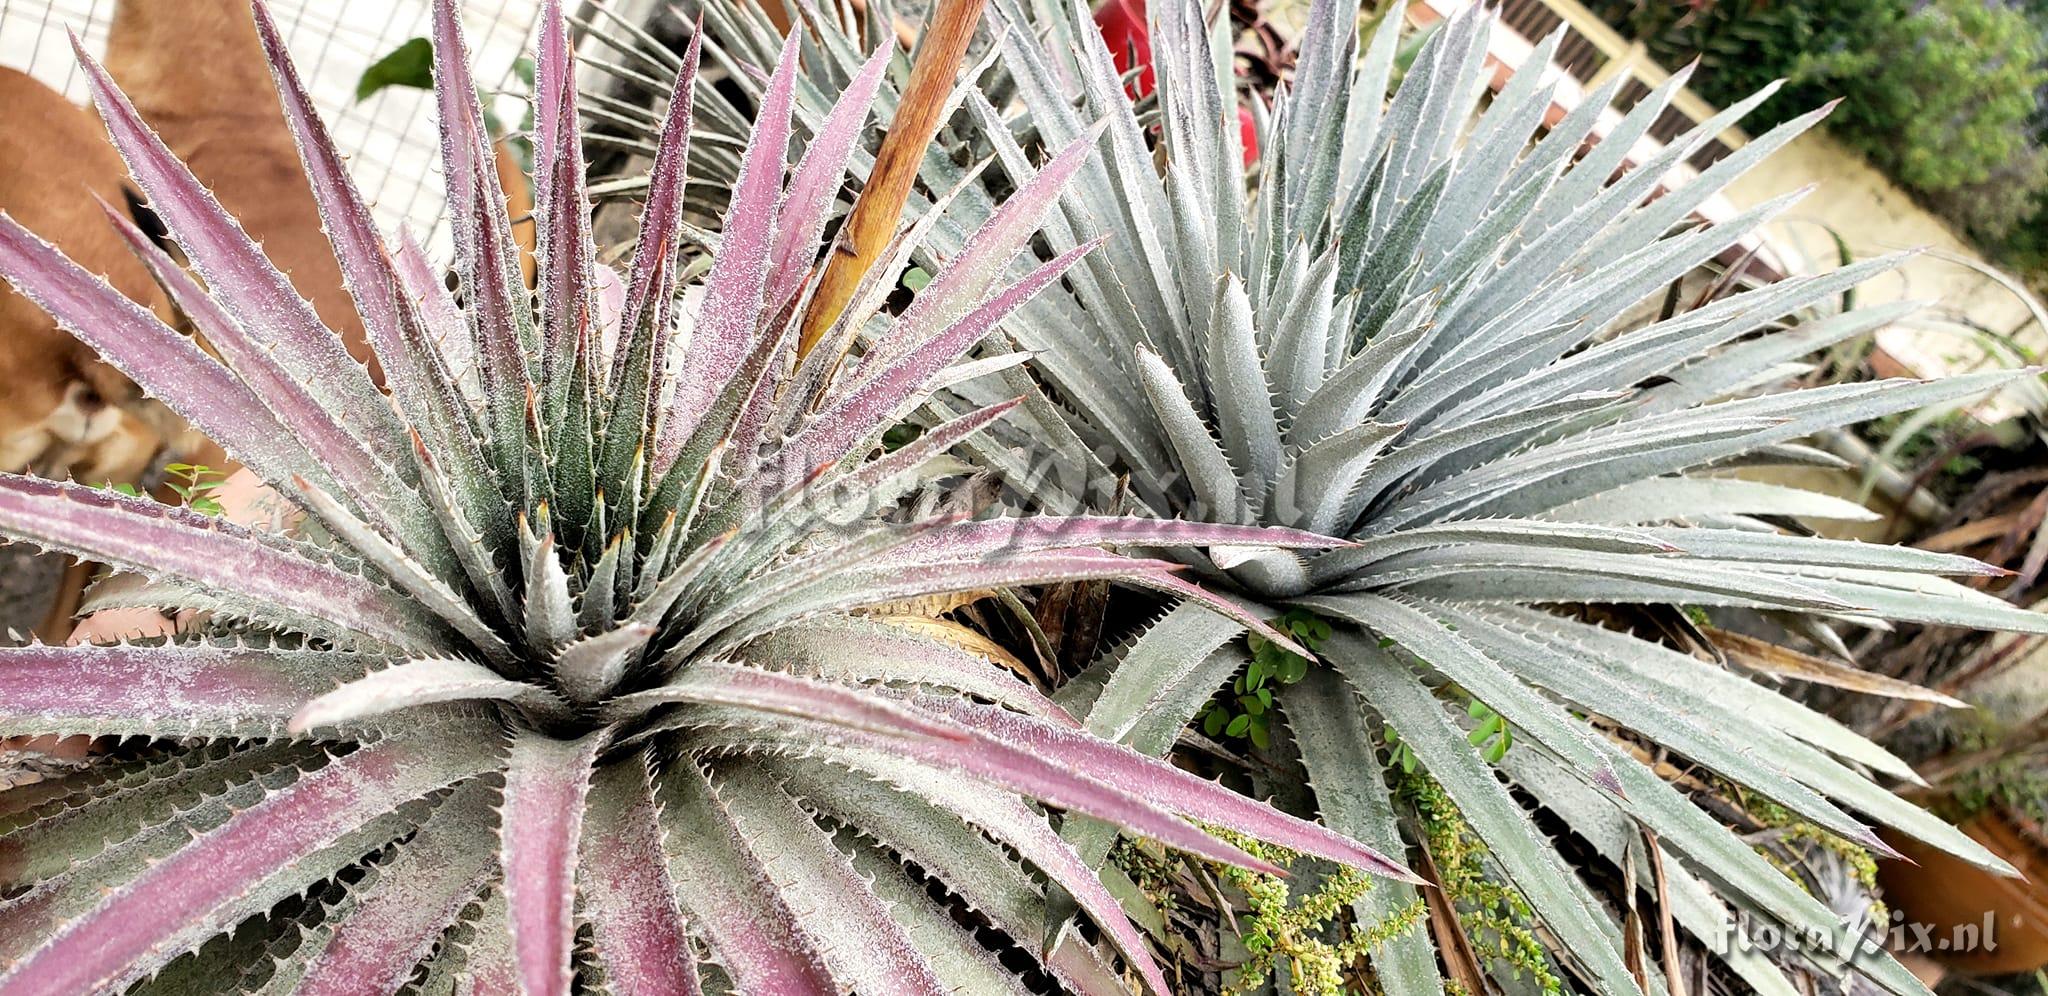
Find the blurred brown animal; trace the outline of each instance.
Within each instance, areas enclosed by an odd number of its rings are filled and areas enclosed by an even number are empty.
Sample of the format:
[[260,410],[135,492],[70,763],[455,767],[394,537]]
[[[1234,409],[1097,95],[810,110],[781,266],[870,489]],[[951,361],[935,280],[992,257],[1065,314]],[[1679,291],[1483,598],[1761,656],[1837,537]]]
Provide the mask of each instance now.
[[[0,472],[32,472],[91,483],[137,483],[162,447],[190,450],[200,442],[158,404],[144,400],[135,384],[62,329],[37,305],[0,283]],[[126,167],[91,114],[24,73],[0,68],[0,209],[51,242],[86,269],[104,275],[115,289],[170,323],[174,313],[165,295],[109,224],[98,201],[120,206],[125,200]],[[36,634],[51,641],[64,638],[91,571],[87,565],[73,563],[56,589],[52,609]]]
[[[120,0],[111,27],[104,65],[144,118],[286,275],[324,321],[381,383],[381,374],[320,222],[319,214],[265,60],[248,0]],[[498,174],[514,219],[531,216],[530,183],[504,142],[497,145]],[[529,220],[515,226],[525,278],[532,284],[534,224]]]
[[[247,0],[121,0],[116,8],[103,64],[146,121],[235,218],[375,379],[382,377],[329,244],[266,64]],[[134,482],[179,425],[161,407],[141,400],[134,385],[60,330],[37,307],[0,286],[0,470],[28,468],[89,481]],[[161,292],[109,228],[91,194],[118,206],[123,201],[125,168],[90,115],[21,73],[0,78],[0,206],[169,321],[172,311]],[[63,639],[89,573],[79,564],[66,574],[49,618],[37,631],[44,640]],[[515,219],[531,215],[531,185],[502,141],[497,148],[499,179]],[[183,435],[179,455],[192,462],[227,470],[233,465],[214,443]],[[533,223],[515,225],[528,285],[533,281]],[[15,140],[20,135],[47,136],[36,141]]]
[[[145,409],[137,386],[62,329],[37,305],[0,283],[0,470],[74,476],[87,482],[133,482],[142,473],[162,441],[136,413]],[[95,197],[117,206],[124,202],[125,167],[94,117],[42,83],[9,68],[0,73],[0,210],[51,242],[88,270],[104,275],[115,289],[169,321],[173,315],[165,295],[111,227]]]
[[123,0],[115,8],[104,65],[146,121],[286,275],[327,326],[341,336],[353,356],[378,374],[362,327],[321,224],[318,211],[265,61],[248,0]]

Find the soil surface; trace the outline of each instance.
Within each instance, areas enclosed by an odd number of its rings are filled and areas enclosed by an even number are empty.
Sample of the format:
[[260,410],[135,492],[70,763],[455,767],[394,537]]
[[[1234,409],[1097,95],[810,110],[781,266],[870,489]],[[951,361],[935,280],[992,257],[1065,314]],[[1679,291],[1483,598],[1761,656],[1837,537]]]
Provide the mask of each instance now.
[[48,608],[50,594],[64,565],[64,558],[56,555],[43,555],[25,545],[0,545],[0,645],[19,645],[42,619]]

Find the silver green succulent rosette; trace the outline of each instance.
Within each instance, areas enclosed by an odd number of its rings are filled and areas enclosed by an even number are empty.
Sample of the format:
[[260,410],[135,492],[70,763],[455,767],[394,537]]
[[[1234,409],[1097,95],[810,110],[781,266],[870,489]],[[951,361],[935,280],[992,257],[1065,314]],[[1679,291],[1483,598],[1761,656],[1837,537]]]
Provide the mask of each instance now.
[[[968,518],[913,500],[956,472],[943,455],[1012,414],[1014,398],[966,410],[894,450],[878,440],[947,382],[977,343],[1096,248],[1083,243],[1013,279],[1002,276],[1094,144],[1073,142],[983,218],[907,310],[877,314],[916,238],[872,274],[841,324],[880,330],[857,355],[794,349],[829,211],[875,95],[887,53],[868,57],[789,164],[799,42],[782,45],[729,192],[732,205],[699,296],[679,293],[696,49],[682,58],[641,213],[639,247],[623,275],[595,260],[568,36],[556,2],[543,9],[536,94],[537,289],[523,284],[453,0],[434,4],[435,72],[460,300],[409,240],[385,241],[258,3],[256,21],[334,249],[386,379],[380,387],[82,51],[92,95],[136,181],[193,265],[189,274],[120,217],[113,218],[206,340],[205,350],[0,215],[0,274],[292,503],[305,521],[289,536],[82,485],[0,476],[0,535],[98,560],[141,579],[131,601],[211,614],[206,628],[146,644],[0,649],[0,734],[133,738],[100,765],[9,798],[0,815],[0,993],[256,991],[739,993],[1023,992],[1023,981],[952,914],[969,907],[1076,993],[1169,992],[1144,941],[1049,812],[1088,815],[1213,860],[1277,870],[1219,836],[1224,829],[1407,881],[1410,873],[1366,846],[1101,737],[1000,665],[862,611],[929,595],[1078,580],[1112,580],[1168,593],[1284,642],[1264,621],[1184,580],[1179,564],[1105,549],[1330,544],[1304,531],[1098,515]],[[1047,890],[1073,897],[1101,940],[1048,936]]]
[[[1621,74],[1557,116],[1554,34],[1490,93],[1492,15],[1474,5],[1407,45],[1399,3],[1362,39],[1356,0],[1319,0],[1310,8],[1290,89],[1253,107],[1261,141],[1254,165],[1242,165],[1229,26],[1204,23],[1198,4],[1150,3],[1156,95],[1133,101],[1083,2],[993,0],[989,59],[955,94],[960,116],[925,163],[925,185],[946,208],[918,260],[935,264],[1030,171],[1033,155],[1092,137],[1097,148],[1044,221],[1041,258],[1107,238],[1047,292],[1020,306],[987,348],[1030,350],[1033,364],[953,386],[918,415],[936,421],[1002,396],[1027,395],[1014,419],[962,445],[1044,509],[1101,508],[1123,478],[1140,509],[1165,518],[1310,530],[1352,540],[1339,549],[1180,548],[1165,554],[1261,619],[1311,618],[1333,630],[1295,682],[1270,685],[1272,738],[1302,765],[1320,817],[1391,855],[1417,846],[1417,814],[1397,790],[1418,773],[1444,792],[1488,851],[1488,872],[1523,895],[1556,963],[1595,992],[1636,993],[1618,918],[1544,834],[1563,825],[1637,882],[1651,881],[1643,830],[1659,842],[1674,922],[1758,992],[1796,993],[1783,965],[1723,942],[1736,914],[1816,936],[1842,937],[1835,916],[1637,756],[1670,753],[1851,843],[1885,854],[1873,823],[2007,871],[1977,843],[1882,786],[1917,781],[1902,760],[1773,686],[1557,607],[1595,605],[1753,609],[1842,654],[1842,629],[1906,623],[2042,632],[2044,620],[1955,581],[1996,572],[1968,558],[1815,537],[1805,524],[1870,515],[1843,499],[1734,473],[1744,467],[1838,465],[1803,440],[1823,430],[1990,392],[2025,372],[1784,389],[1804,357],[1908,316],[1910,303],[1833,311],[1848,290],[1897,264],[1890,256],[1744,290],[1644,320],[1642,303],[1740,246],[1798,203],[1796,192],[1707,225],[1694,216],[1734,180],[1822,118],[1824,107],[1759,136],[1693,176],[1683,164],[1771,93],[1762,91],[1631,161],[1690,70],[1616,111]],[[1258,661],[1235,627],[1193,609],[1172,609],[1055,694],[1097,735],[1161,755]],[[1387,940],[1368,960],[1387,993],[1436,994],[1444,987],[1431,937],[1417,929]],[[704,36],[716,59],[742,65],[772,38],[743,4],[709,3]],[[1823,974],[1854,967],[1895,993],[1926,991],[1886,954],[1815,949],[1797,955]],[[854,63],[852,34],[821,18],[815,81],[842,77]],[[1366,894],[1356,921],[1381,924],[1419,895],[1398,883]],[[1099,863],[1114,835],[1081,820],[1068,833]],[[1489,721],[1513,733],[1515,750],[1473,745]]]

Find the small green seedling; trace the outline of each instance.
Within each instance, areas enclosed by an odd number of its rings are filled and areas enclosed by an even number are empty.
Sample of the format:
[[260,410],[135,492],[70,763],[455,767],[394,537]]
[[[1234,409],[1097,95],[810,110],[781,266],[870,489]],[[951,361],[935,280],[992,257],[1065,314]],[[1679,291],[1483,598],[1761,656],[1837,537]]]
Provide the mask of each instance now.
[[[215,495],[225,483],[226,475],[224,471],[198,464],[173,463],[166,466],[165,471],[172,478],[165,483],[191,510],[216,517],[225,511]],[[135,495],[131,485],[124,493]]]
[[[1270,744],[1270,718],[1274,687],[1294,684],[1307,675],[1310,661],[1277,644],[1254,634],[1246,637],[1253,658],[1244,672],[1234,680],[1229,695],[1211,704],[1202,716],[1203,731],[1210,737],[1247,738],[1262,750]],[[1330,623],[1305,609],[1295,608],[1273,621],[1273,625],[1313,652],[1333,633]]]

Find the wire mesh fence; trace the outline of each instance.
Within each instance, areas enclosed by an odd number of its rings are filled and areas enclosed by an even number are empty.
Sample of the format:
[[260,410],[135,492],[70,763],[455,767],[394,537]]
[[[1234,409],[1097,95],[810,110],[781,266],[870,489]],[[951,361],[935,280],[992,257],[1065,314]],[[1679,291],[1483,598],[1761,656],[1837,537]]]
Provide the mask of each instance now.
[[[429,34],[430,0],[270,0],[270,7],[298,67],[361,188],[371,200],[381,228],[390,232],[403,222],[428,240],[429,252],[445,263],[453,254],[444,214],[436,117],[429,93],[391,86],[360,102],[354,96],[363,71],[410,39]],[[169,3],[181,0],[0,0],[0,65],[26,72],[81,105],[87,102],[85,81],[71,50],[67,32],[76,32],[89,53],[104,56],[110,27],[119,3]],[[464,0],[464,19],[479,84],[500,93],[524,92],[513,63],[526,51],[539,0]],[[55,555],[36,556],[33,547],[0,544],[0,645],[14,644],[44,617],[66,560]],[[502,96],[499,120],[518,123],[517,96]],[[0,751],[0,786],[8,780],[9,759]],[[32,136],[4,135],[0,141],[33,141]]]
[[[349,155],[354,178],[372,201],[380,226],[388,231],[403,222],[428,238],[432,251],[446,258],[448,234],[443,211],[436,126],[431,97],[423,91],[391,86],[360,102],[354,96],[362,71],[410,39],[429,32],[429,0],[272,0],[271,8],[297,64],[342,151]],[[66,31],[77,32],[88,52],[103,54],[110,24],[120,0],[0,0],[0,64],[24,71],[82,104],[86,99],[84,81],[71,52]],[[513,65],[526,48],[538,10],[538,0],[467,0],[462,11],[479,82],[509,106],[523,87]],[[517,122],[520,115],[507,110],[502,119]]]

